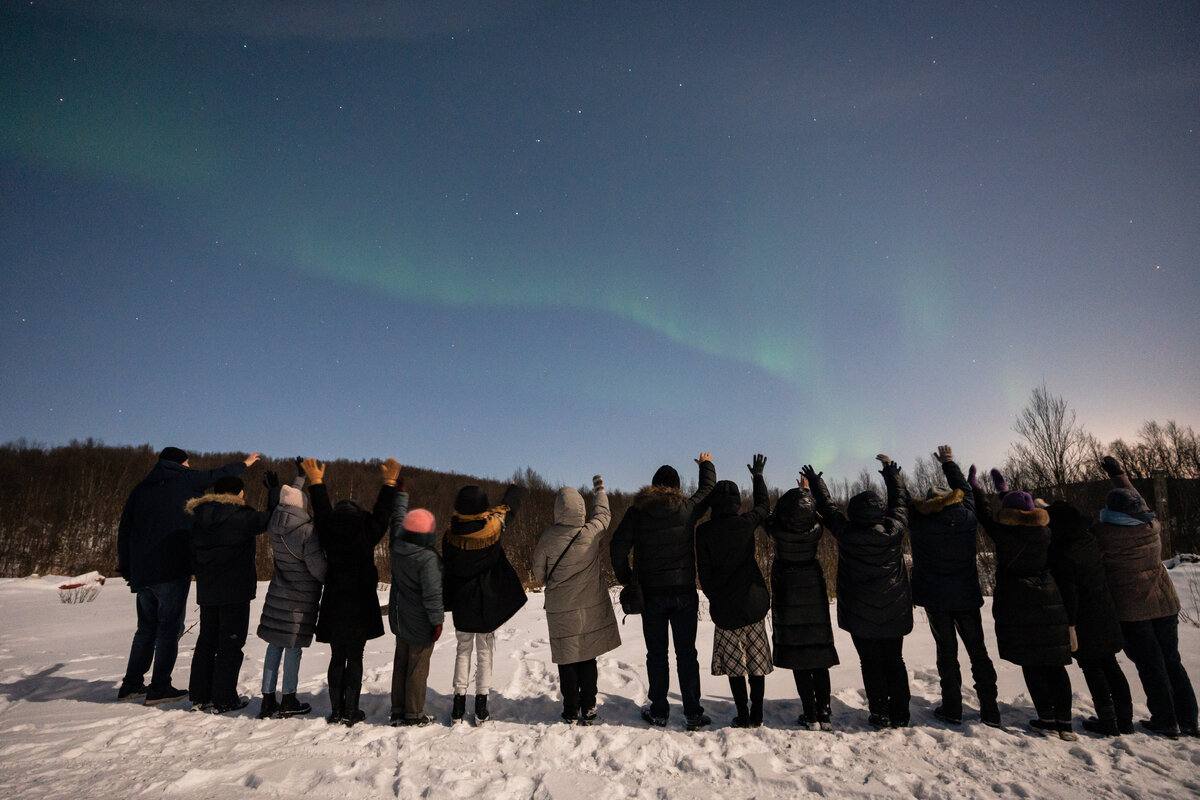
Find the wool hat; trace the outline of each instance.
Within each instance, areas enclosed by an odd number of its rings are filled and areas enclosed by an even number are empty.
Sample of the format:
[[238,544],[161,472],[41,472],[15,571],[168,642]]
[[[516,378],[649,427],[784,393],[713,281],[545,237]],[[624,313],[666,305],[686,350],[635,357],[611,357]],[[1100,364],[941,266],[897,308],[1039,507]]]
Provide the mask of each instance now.
[[489,507],[489,500],[485,491],[478,486],[468,484],[460,489],[454,501],[454,511],[461,515],[474,515],[481,514],[487,511]]
[[810,526],[814,523],[816,518],[814,501],[811,493],[797,488],[793,488],[784,493],[776,504],[773,514],[776,522],[798,526]]
[[180,448],[170,446],[163,449],[159,455],[159,459],[173,462],[181,465],[188,460],[188,453]]
[[279,500],[280,504],[287,505],[299,508],[304,508],[304,496],[301,490],[289,485],[280,486],[280,496]]
[[680,480],[677,471],[672,467],[668,465],[662,465],[656,472],[651,482],[653,486],[672,488],[678,489],[680,486]]
[[1135,490],[1127,488],[1114,488],[1106,494],[1105,506],[1108,510],[1133,516],[1143,513],[1149,510],[1142,496]]
[[235,495],[244,490],[244,483],[238,476],[224,476],[217,480],[213,488],[215,494],[228,494]]
[[434,515],[428,510],[421,508],[417,508],[408,511],[404,518],[402,525],[404,530],[408,532],[420,534],[429,534],[434,532],[436,524]]
[[708,498],[708,503],[714,515],[723,516],[736,515],[741,508],[741,491],[735,482],[727,480],[722,480],[717,483]]
[[859,524],[874,525],[882,521],[887,508],[886,504],[880,496],[874,491],[863,491],[851,498],[847,505],[847,517],[852,521]]
[[1033,498],[1029,493],[1020,491],[1007,492],[1001,502],[1001,508],[1025,511],[1031,511],[1035,508]]

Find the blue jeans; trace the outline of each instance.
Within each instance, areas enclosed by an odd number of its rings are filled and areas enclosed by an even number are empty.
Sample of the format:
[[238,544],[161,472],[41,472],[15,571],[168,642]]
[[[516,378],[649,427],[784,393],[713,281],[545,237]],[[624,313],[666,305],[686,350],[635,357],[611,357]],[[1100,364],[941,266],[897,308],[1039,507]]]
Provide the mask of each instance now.
[[685,716],[691,718],[704,712],[700,704],[701,688],[696,646],[698,619],[698,594],[692,592],[683,594],[658,595],[645,593],[645,609],[642,615],[643,634],[647,651],[648,693],[651,704],[650,711],[654,716],[666,718],[669,714],[669,704],[667,698],[669,688],[668,629],[673,640],[680,690]]
[[186,604],[192,581],[188,578],[151,585],[138,590],[136,594],[137,616],[137,629],[133,639],[123,685],[132,688],[143,685],[146,673],[154,662],[150,687],[165,689],[171,686],[171,676],[177,657],[179,640],[183,633]]
[[1181,727],[1194,729],[1197,725],[1197,699],[1178,650],[1178,615],[1174,615],[1157,619],[1133,622],[1120,622],[1125,642],[1124,652],[1135,664],[1145,692],[1152,723],[1157,727],[1165,729]]
[[283,662],[282,690],[284,694],[295,694],[298,686],[298,674],[302,653],[302,648],[298,647],[283,648],[277,645],[268,643],[264,663],[262,686],[263,695],[275,693],[281,658]]

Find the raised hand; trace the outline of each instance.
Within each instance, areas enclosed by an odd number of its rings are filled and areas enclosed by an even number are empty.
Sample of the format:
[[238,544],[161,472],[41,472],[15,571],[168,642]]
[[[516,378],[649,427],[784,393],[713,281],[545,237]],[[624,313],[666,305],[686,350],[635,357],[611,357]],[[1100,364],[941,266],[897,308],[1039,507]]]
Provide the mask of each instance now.
[[264,485],[268,490],[279,487],[281,485],[279,479],[278,472],[271,470],[265,472],[263,481]]
[[881,464],[885,466],[892,463],[892,459],[888,456],[884,454],[876,454],[875,459],[881,462]]
[[967,481],[969,485],[974,489],[979,489],[980,487],[977,477],[976,465],[972,464],[969,469]]
[[1118,460],[1111,456],[1104,456],[1101,462],[1101,467],[1110,478],[1116,477],[1126,473]]
[[310,457],[303,460],[302,465],[303,470],[311,485],[322,484],[326,467],[315,459]]
[[386,485],[395,486],[401,470],[402,465],[393,458],[389,458],[380,466],[383,481]]
[[293,460],[296,467],[298,476],[304,474],[303,463],[304,459],[300,456],[296,456]]
[[604,486],[603,479],[601,475],[598,474],[593,476],[592,482],[593,486],[593,491],[596,492],[604,491]]
[[993,468],[990,471],[990,475],[994,486],[997,492],[1006,492],[1008,489],[1007,484],[1002,473],[1001,473],[999,469]]
[[935,460],[941,463],[947,463],[954,460],[951,445],[939,445],[934,456]]
[[765,465],[767,460],[765,456],[761,454],[755,454],[752,459],[752,464],[746,465],[752,476],[762,476]]
[[805,464],[800,471],[805,481],[808,485],[815,485],[817,481],[823,474],[823,472],[816,472],[812,466]]
[[260,460],[261,456],[259,453],[253,453],[244,460],[244,465],[248,468]]
[[711,454],[708,452],[702,452],[698,458],[693,460],[699,465],[704,462],[712,462]]

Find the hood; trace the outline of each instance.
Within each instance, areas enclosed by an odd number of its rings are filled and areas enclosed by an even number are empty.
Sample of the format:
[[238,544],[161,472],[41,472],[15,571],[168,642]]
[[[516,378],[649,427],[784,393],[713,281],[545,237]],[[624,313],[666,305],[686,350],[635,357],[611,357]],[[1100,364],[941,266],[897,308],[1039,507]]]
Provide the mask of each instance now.
[[1012,526],[1038,527],[1047,526],[1050,520],[1049,514],[1045,509],[1037,508],[1030,510],[1024,510],[1008,508],[1001,508],[996,514],[997,521],[1002,524]]
[[886,504],[880,496],[873,491],[864,491],[851,498],[847,507],[847,516],[849,520],[857,524],[871,526],[881,523],[887,508]]
[[913,499],[912,503],[914,510],[923,515],[929,515],[937,513],[949,507],[963,502],[965,495],[961,489],[956,489],[943,494],[935,494],[924,499]]
[[636,496],[633,504],[640,509],[652,514],[672,513],[679,509],[685,498],[682,492],[679,488],[651,485],[640,490]]
[[489,500],[486,492],[478,486],[468,484],[460,489],[455,499],[453,508],[456,513],[462,515],[477,515],[486,512],[489,507]]
[[1063,500],[1059,500],[1051,504],[1046,510],[1049,516],[1049,525],[1055,539],[1068,539],[1075,538],[1084,533],[1091,524],[1092,520],[1073,505]]
[[160,458],[144,480],[144,483],[160,484],[172,479],[189,470],[188,468],[179,463]]
[[781,496],[776,505],[772,516],[776,524],[797,530],[809,530],[816,522],[815,502],[809,491],[794,488],[788,491]]
[[237,495],[223,494],[212,494],[190,499],[185,506],[186,513],[194,514],[198,506],[208,503],[214,503],[235,506],[245,506],[245,499]]
[[584,499],[576,489],[569,487],[563,487],[557,494],[554,507],[553,518],[555,524],[575,528],[582,527],[586,521],[586,512]]
[[706,502],[711,510],[714,517],[732,516],[739,513],[741,506],[741,493],[736,483],[728,480],[723,480],[716,483]]

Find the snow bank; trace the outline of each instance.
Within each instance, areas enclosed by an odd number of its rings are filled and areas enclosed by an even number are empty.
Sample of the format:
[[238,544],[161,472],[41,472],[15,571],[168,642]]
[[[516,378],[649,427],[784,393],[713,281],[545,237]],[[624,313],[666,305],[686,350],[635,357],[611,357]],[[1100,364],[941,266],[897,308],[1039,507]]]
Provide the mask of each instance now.
[[[708,675],[713,623],[701,621],[699,641],[705,707],[714,719],[714,729],[687,735],[676,693],[667,730],[647,729],[637,715],[646,698],[643,643],[637,617],[620,627],[624,645],[600,660],[600,725],[582,729],[560,723],[555,666],[550,662],[541,595],[531,595],[529,604],[499,633],[490,724],[484,727],[434,725],[426,728],[388,728],[392,636],[368,642],[363,704],[369,720],[351,729],[325,725],[327,647],[318,644],[305,651],[299,693],[316,706],[312,717],[257,721],[257,699],[244,711],[221,717],[187,712],[182,704],[153,708],[113,702],[135,624],[134,598],[117,578],[91,604],[61,605],[55,592],[64,578],[0,579],[0,798],[159,797],[201,798],[390,796],[440,798],[612,798],[923,797],[1176,798],[1200,793],[1200,740],[1169,741],[1140,734],[1108,740],[1082,734],[1075,744],[1029,734],[1023,725],[1033,710],[1017,667],[997,660],[1004,730],[989,729],[977,721],[975,696],[966,689],[967,720],[961,728],[946,727],[931,716],[939,698],[933,643],[921,612],[904,648],[913,686],[913,728],[881,732],[868,730],[857,657],[847,635],[836,631],[842,665],[832,670],[834,733],[799,731],[793,725],[800,710],[790,673],[778,670],[767,678],[766,727],[750,731],[726,727],[734,712],[725,679]],[[427,709],[444,721],[449,713],[455,638],[446,634],[434,649]],[[257,698],[265,645],[250,634],[239,691]],[[186,685],[199,610],[191,607],[175,673],[175,685]],[[1194,678],[1200,678],[1200,628],[1180,626],[1182,656]],[[1183,598],[1200,578],[1200,565],[1184,563],[1171,570]],[[1077,718],[1093,711],[1081,673],[1072,666]],[[1134,688],[1138,715],[1145,715],[1144,697],[1131,664],[1122,662]],[[251,617],[256,623],[266,586],[262,585]]]

